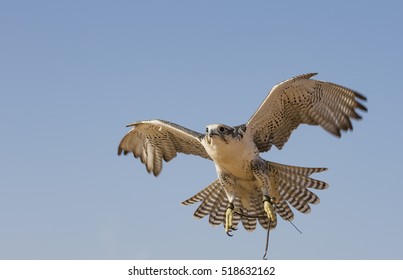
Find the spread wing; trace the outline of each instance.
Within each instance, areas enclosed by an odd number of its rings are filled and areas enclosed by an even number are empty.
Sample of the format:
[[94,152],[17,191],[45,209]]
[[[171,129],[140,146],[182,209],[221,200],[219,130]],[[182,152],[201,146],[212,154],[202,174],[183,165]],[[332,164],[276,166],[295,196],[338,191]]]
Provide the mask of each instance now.
[[150,120],[146,121],[140,121],[127,125],[127,127],[133,127],[123,138],[120,143],[118,149],[118,155],[124,154],[133,153],[134,157],[139,158],[146,168],[149,173],[153,172],[155,176],[159,175],[162,169],[162,160],[167,162],[174,158],[178,153],[198,155],[204,158],[210,159],[200,141],[203,135],[194,131],[188,129],[176,124],[161,120]]
[[359,101],[367,98],[352,90],[336,84],[309,79],[317,73],[311,73],[298,76],[285,81],[273,87],[264,101],[246,124],[248,130],[252,133],[254,141],[260,152],[268,151],[273,144],[280,150],[289,138],[293,130],[297,128],[300,124],[319,125],[329,132],[339,137],[341,136],[340,131],[352,130],[351,119],[361,119],[361,116],[357,114],[356,109],[367,110]]

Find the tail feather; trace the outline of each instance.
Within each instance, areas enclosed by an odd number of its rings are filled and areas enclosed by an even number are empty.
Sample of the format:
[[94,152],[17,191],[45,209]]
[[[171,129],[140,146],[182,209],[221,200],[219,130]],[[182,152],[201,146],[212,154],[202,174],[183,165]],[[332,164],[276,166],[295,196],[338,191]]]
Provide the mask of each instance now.
[[201,204],[196,210],[194,214],[194,216],[198,218],[202,218],[207,215],[211,213],[213,210],[214,203],[222,196],[220,195],[221,189],[217,188],[215,188],[210,194]]
[[[253,210],[250,209],[245,211],[246,213],[243,215],[241,217],[242,224],[244,228],[248,231],[252,231],[255,230],[257,224],[257,220]],[[250,216],[254,216],[253,218]]]
[[305,175],[297,174],[282,172],[282,170],[279,174],[280,179],[283,179],[284,181],[291,182],[297,187],[301,190],[303,190],[310,191],[307,189],[324,189],[328,187],[328,184],[322,181],[307,177]]
[[314,173],[319,173],[327,170],[327,168],[310,168],[306,167],[294,166],[286,165],[269,161],[265,161],[271,166],[269,167],[273,167],[280,171],[287,173],[299,174],[302,175],[306,176],[306,177],[311,175]]
[[[275,187],[281,197],[274,202],[274,211],[278,214],[285,220],[290,221],[295,217],[290,205],[302,213],[309,213],[311,209],[310,204],[316,204],[320,201],[318,196],[308,189],[322,190],[327,188],[328,184],[322,181],[309,177],[314,173],[318,173],[327,170],[327,168],[311,168],[292,166],[266,161],[268,168],[269,176],[274,177]],[[229,202],[226,193],[219,180],[217,179],[208,186],[190,198],[181,203],[185,205],[189,205],[198,202],[202,202],[196,210],[194,216],[198,218],[202,218],[209,214],[209,223],[214,226],[225,223],[225,215]],[[263,195],[260,189],[253,191],[250,195],[250,208],[244,208],[239,197],[235,197],[234,203],[236,211],[233,218],[233,227],[237,227],[240,221],[246,230],[252,231],[256,228],[257,222],[266,230],[269,226],[269,220],[263,206]],[[270,222],[270,229],[276,228],[277,223],[277,219]]]
[[251,231],[253,231],[256,227],[257,221],[256,216],[256,211],[253,206],[255,205],[251,205],[252,207],[248,209],[244,209],[241,218],[242,224],[246,230]]
[[298,200],[287,193],[282,194],[282,192],[280,192],[280,193],[287,202],[291,204],[291,206],[292,206],[300,212],[305,214],[310,213],[311,209],[308,203],[304,201]]
[[[285,220],[289,221],[293,220],[294,216],[294,215],[291,209],[288,204],[285,200],[281,200],[280,202],[277,202],[274,204],[276,213],[277,213]],[[262,208],[263,210],[263,205]]]
[[189,205],[197,202],[202,201],[208,197],[211,193],[214,190],[218,187],[221,187],[221,184],[218,179],[216,180],[208,186],[190,198],[182,202],[181,204],[185,205]]
[[293,177],[287,175],[283,178],[279,178],[280,193],[282,189],[283,190],[296,199],[306,201],[307,203],[316,204],[320,202],[319,198],[316,194],[312,192],[300,185],[298,181],[301,181],[297,178],[291,178]]
[[212,225],[218,225],[224,222],[226,210],[228,206],[228,200],[226,196],[225,191],[221,191],[220,194],[220,198],[216,201],[212,210],[210,213],[209,219],[209,223]]
[[315,172],[321,172],[327,170],[326,168],[309,168],[290,166],[282,165],[277,163],[267,162],[271,176],[277,176],[278,180],[278,189],[281,196],[297,210],[303,213],[308,213],[312,210],[309,204],[316,204],[320,201],[319,197],[307,188],[324,189],[328,187],[327,183],[308,177],[310,175]]

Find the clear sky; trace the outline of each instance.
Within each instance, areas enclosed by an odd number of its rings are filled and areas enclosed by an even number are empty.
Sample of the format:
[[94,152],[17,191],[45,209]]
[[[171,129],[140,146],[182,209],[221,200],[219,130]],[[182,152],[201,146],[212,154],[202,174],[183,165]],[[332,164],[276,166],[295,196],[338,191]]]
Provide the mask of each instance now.
[[403,1],[232,1],[0,1],[0,259],[259,259],[263,256],[266,232],[260,228],[249,234],[241,227],[232,238],[227,237],[223,228],[210,226],[207,219],[195,220],[192,215],[197,206],[183,206],[179,203],[206,186],[217,177],[212,162],[192,156],[180,155],[164,167],[162,174],[154,179],[134,157],[117,157],[118,142],[128,130],[124,125],[138,120],[162,118],[203,133],[207,124],[218,123],[237,125],[246,122],[275,84],[296,75],[309,72],[319,72],[318,79],[334,82],[355,89],[368,97],[368,112],[362,121],[354,122],[354,131],[338,139],[318,127],[300,126],[281,151],[275,149],[262,155],[266,159],[292,165],[330,168],[314,177],[330,183],[330,189],[315,192],[321,197],[321,203],[313,206],[310,215],[296,214],[294,221],[303,234],[299,234],[288,222],[281,221],[271,233],[269,259],[403,259],[403,221],[402,215],[403,180],[402,121]]

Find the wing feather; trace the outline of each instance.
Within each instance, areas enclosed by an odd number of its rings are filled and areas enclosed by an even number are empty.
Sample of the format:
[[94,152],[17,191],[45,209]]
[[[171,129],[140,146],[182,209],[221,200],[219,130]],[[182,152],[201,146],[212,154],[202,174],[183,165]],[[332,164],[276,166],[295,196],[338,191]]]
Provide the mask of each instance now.
[[203,135],[194,131],[188,129],[176,124],[161,120],[149,120],[136,122],[128,125],[128,127],[133,127],[123,138],[120,143],[118,149],[118,155],[124,154],[133,153],[134,157],[139,158],[142,163],[145,164],[147,172],[152,173],[156,176],[159,175],[162,169],[162,160],[167,162],[173,159],[178,153],[191,154],[210,159],[200,141]]
[[367,108],[359,101],[365,101],[366,97],[355,91],[336,84],[310,79],[317,73],[309,73],[292,78],[281,83],[273,87],[264,101],[246,124],[247,129],[252,133],[254,141],[260,152],[268,151],[273,144],[280,150],[288,140],[293,130],[297,128],[300,124],[319,125],[332,134],[339,137],[341,136],[341,130],[345,131],[352,130],[351,119],[361,119],[361,116],[356,112],[356,108],[367,112]]

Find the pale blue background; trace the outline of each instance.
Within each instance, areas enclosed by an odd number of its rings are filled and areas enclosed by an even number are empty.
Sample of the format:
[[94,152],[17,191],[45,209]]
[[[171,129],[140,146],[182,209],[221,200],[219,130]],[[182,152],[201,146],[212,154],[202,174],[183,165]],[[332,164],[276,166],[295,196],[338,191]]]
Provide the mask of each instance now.
[[205,187],[216,178],[213,163],[200,158],[181,155],[169,163],[157,179],[148,174],[137,159],[117,156],[117,144],[128,130],[125,125],[136,120],[162,118],[201,132],[211,123],[241,124],[247,121],[272,86],[290,77],[307,72],[319,72],[318,79],[332,81],[357,90],[368,97],[368,113],[361,122],[354,122],[354,132],[337,139],[318,127],[299,127],[281,152],[275,149],[262,156],[267,159],[293,165],[329,167],[329,171],[316,176],[332,185],[328,190],[316,192],[322,198],[309,215],[297,214],[294,222],[304,234],[300,235],[289,223],[282,220],[271,234],[269,257],[273,259],[403,259],[403,221],[402,214],[403,180],[402,123],[403,1],[0,1],[0,259],[259,259],[263,254],[266,232],[260,228],[251,234],[240,228],[232,239],[226,236],[222,227],[211,227],[206,219],[196,221],[192,216],[196,206],[181,206],[181,202]]

